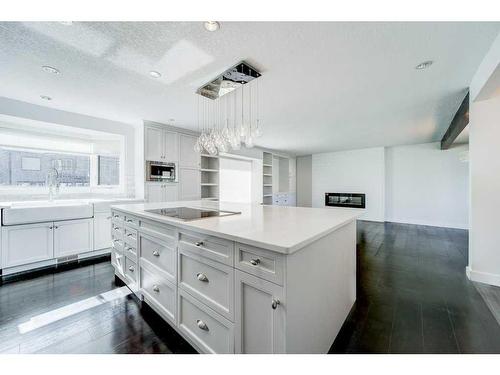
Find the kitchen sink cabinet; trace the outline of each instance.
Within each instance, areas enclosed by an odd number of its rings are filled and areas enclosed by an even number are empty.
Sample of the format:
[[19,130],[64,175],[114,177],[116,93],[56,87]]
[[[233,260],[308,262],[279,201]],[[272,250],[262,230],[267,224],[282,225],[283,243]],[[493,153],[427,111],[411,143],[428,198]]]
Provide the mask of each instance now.
[[56,258],[74,255],[89,252],[93,250],[93,230],[92,226],[93,224],[92,219],[83,219],[79,220],[73,220],[57,222],[53,222],[54,238],[54,257]]
[[2,268],[12,267],[36,262],[46,260],[53,258],[53,223],[43,223],[20,225],[6,226],[2,227]]

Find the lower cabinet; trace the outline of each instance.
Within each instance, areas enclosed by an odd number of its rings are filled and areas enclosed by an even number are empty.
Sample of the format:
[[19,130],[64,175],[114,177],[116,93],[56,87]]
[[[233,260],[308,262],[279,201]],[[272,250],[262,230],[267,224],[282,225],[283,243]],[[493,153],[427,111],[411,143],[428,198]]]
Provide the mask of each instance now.
[[158,311],[159,309],[163,317],[170,321],[171,323],[176,324],[177,310],[177,289],[176,285],[159,276],[153,267],[149,266],[144,261],[140,271],[140,283],[142,295],[147,299],[150,304],[151,302]]
[[205,353],[217,353],[221,354],[234,353],[234,324],[212,310],[183,290],[179,288],[179,306],[178,310],[179,320],[178,326],[180,331],[186,335],[191,340]]
[[102,213],[95,213],[94,216],[93,228],[94,236],[94,245],[93,250],[99,250],[109,248],[111,245],[111,227],[110,229],[111,221],[111,214],[108,212],[104,212]]
[[266,353],[285,353],[285,307],[283,291],[283,287],[238,270],[235,273],[235,353],[255,354]]
[[[138,280],[138,294],[198,350],[205,353],[285,353],[285,293],[282,285],[285,264],[281,255],[262,249],[253,248],[227,240],[190,232],[186,234],[183,230],[165,226],[165,231],[161,230],[161,224],[157,223],[157,235],[151,228],[152,224],[147,220],[138,220],[137,263],[132,262],[130,256],[124,255],[123,242],[120,229],[125,229],[116,221],[112,224],[117,230],[113,232],[113,242],[112,261],[117,275],[133,290]],[[231,256],[219,256],[222,249]],[[137,276],[136,263],[140,268]],[[168,230],[169,236],[162,238]],[[132,265],[134,272],[129,271]]]
[[149,203],[160,202],[178,201],[178,185],[174,183],[166,184],[152,182],[146,184],[146,198]]
[[79,220],[72,220],[8,226],[2,226],[2,267],[5,268],[23,265],[46,260],[88,252],[93,250],[93,226],[92,219],[83,219]]
[[93,250],[93,224],[92,219],[82,219],[80,220],[72,220],[68,221],[54,222],[53,226],[54,230],[54,257],[58,258],[59,257],[69,256],[81,253],[88,252]]
[[53,244],[53,223],[43,223],[7,226],[2,226],[2,267],[4,268],[22,265],[50,259],[54,257]]

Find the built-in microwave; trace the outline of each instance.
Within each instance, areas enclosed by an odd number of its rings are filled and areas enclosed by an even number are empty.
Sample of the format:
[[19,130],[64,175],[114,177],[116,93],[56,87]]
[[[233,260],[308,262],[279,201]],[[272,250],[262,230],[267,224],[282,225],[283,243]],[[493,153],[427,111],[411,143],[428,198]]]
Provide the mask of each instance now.
[[147,161],[146,162],[146,177],[147,181],[178,182],[177,173],[177,164],[173,162]]

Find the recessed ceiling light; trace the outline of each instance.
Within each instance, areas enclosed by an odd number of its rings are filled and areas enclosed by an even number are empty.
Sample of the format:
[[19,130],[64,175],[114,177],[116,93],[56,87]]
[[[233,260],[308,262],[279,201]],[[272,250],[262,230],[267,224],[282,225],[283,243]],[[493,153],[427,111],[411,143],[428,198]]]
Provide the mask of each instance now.
[[421,70],[425,69],[429,67],[433,64],[433,61],[429,60],[430,61],[425,61],[419,64],[414,69]]
[[53,99],[49,96],[43,95],[41,95],[40,98],[47,101],[51,101]]
[[160,73],[157,71],[150,71],[149,73],[151,77],[155,78],[159,78],[161,77],[161,73]]
[[219,22],[215,21],[206,21],[204,24],[204,26],[206,30],[211,32],[216,31],[220,28],[220,26]]
[[175,119],[171,118],[170,117],[169,122],[175,122]]
[[56,68],[49,66],[42,66],[42,69],[46,72],[54,74],[60,74],[60,71]]
[[74,23],[71,21],[60,21],[59,23],[66,26],[70,26]]

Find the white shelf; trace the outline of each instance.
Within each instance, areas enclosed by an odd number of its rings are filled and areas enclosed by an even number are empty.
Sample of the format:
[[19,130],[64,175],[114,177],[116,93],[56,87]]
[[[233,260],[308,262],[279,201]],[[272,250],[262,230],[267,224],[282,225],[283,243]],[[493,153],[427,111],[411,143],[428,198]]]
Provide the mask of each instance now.
[[202,154],[199,156],[203,157],[214,158],[219,158],[219,156],[217,155]]
[[271,187],[274,185],[270,184],[263,184],[264,187]]
[[272,169],[272,164],[263,164],[264,167],[271,167]]
[[217,173],[220,171],[216,169],[200,169],[201,172],[208,172]]
[[272,197],[272,194],[263,194],[263,197]]
[[264,173],[263,176],[268,177],[272,177],[272,174],[268,174]]
[[218,184],[216,183],[201,183],[201,186],[218,186]]
[[203,197],[205,198],[201,198],[201,200],[218,200],[218,197]]

